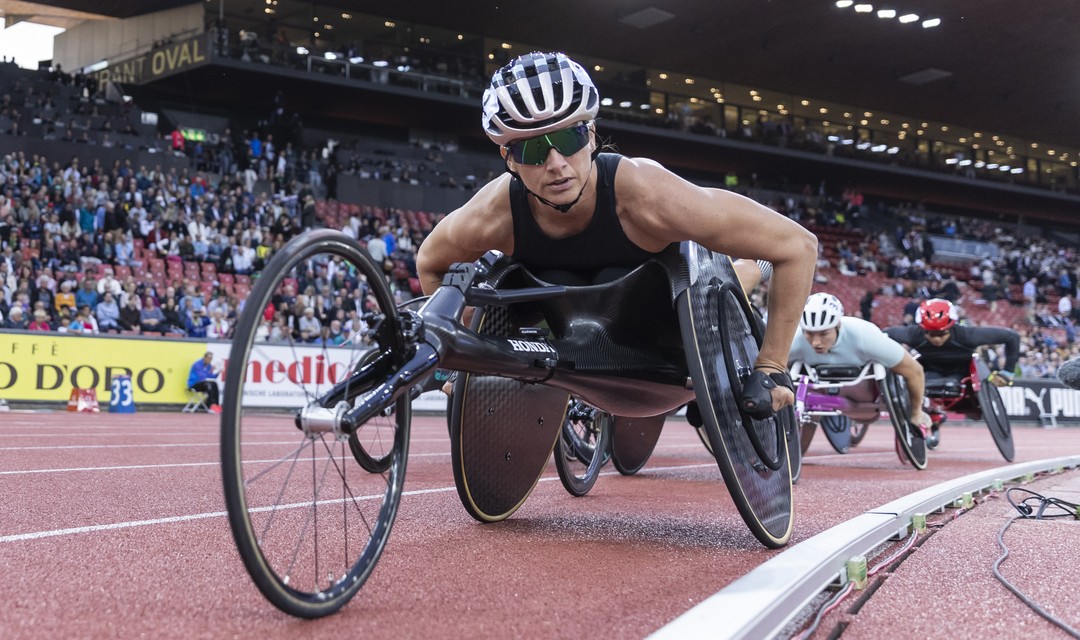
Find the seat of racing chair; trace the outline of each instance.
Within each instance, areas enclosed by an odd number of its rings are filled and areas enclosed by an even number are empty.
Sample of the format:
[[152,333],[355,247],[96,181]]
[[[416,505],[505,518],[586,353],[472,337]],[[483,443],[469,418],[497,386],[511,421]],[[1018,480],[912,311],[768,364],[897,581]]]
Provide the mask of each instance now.
[[925,395],[929,397],[942,398],[953,398],[962,397],[964,394],[963,386],[959,380],[951,379],[929,379],[925,381]]

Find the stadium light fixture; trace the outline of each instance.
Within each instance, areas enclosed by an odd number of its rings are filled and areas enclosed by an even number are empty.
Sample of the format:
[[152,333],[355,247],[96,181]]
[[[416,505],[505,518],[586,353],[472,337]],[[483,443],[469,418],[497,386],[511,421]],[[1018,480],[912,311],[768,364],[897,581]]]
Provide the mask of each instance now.
[[898,18],[899,22],[905,24],[913,22],[919,20],[919,16],[916,14],[905,14]]
[[892,9],[882,9],[877,12],[878,17],[884,19],[890,19],[896,17],[896,11]]
[[939,26],[941,23],[941,19],[937,18],[929,19],[922,22],[922,28],[931,28]]
[[854,6],[855,11],[859,13],[869,13],[873,11],[873,4],[861,3]]

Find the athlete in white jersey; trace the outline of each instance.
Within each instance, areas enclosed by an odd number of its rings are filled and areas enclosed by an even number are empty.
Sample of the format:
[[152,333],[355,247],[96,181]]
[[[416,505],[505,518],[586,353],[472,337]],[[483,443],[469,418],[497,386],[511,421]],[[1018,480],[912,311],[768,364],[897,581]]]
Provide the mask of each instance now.
[[930,420],[923,412],[924,374],[923,369],[901,344],[891,339],[874,324],[861,319],[844,315],[843,306],[837,298],[827,293],[816,293],[809,297],[804,308],[800,324],[801,331],[795,335],[788,359],[789,363],[802,362],[810,366],[835,365],[862,367],[871,362],[877,362],[906,379],[912,412],[910,423],[923,427],[924,433],[929,431]]

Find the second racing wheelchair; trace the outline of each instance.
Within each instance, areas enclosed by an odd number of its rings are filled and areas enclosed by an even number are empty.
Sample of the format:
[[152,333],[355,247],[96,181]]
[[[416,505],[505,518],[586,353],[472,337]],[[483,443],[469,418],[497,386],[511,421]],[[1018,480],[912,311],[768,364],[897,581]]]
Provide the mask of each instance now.
[[[407,464],[412,398],[437,367],[457,371],[450,413],[451,457],[457,492],[466,511],[480,522],[495,522],[511,516],[531,494],[555,448],[576,446],[565,430],[571,396],[611,416],[612,460],[627,470],[640,468],[654,447],[665,415],[695,399],[704,430],[725,484],[749,531],[765,546],[776,549],[789,541],[793,525],[792,478],[786,434],[795,424],[791,406],[766,419],[754,419],[738,400],[754,365],[762,335],[729,259],[687,241],[606,284],[574,287],[543,283],[512,259],[493,252],[474,263],[455,265],[420,311],[399,311],[378,266],[357,242],[334,230],[307,231],[276,252],[254,285],[237,322],[225,376],[221,441],[223,482],[230,526],[243,561],[259,590],[280,610],[306,619],[330,614],[345,604],[364,585],[385,547],[400,503]],[[349,287],[369,287],[372,306],[351,328],[347,342],[267,342],[266,306],[285,304],[302,279],[321,265],[343,276]],[[466,306],[477,307],[470,328],[460,322]]]
[[855,443],[851,429],[854,424],[861,425],[859,440],[869,425],[879,420],[882,411],[887,412],[895,434],[895,445],[899,459],[921,470],[927,467],[927,450],[924,435],[909,419],[911,414],[910,401],[905,379],[879,363],[871,362],[859,367],[828,365],[809,366],[802,362],[794,362],[790,374],[796,386],[795,414],[801,428],[801,448],[805,454],[818,427],[837,453],[845,454]]
[[937,378],[927,376],[925,394],[930,403],[929,414],[937,427],[945,420],[947,413],[959,413],[972,420],[985,420],[997,448],[1004,459],[1011,462],[1016,454],[1009,419],[998,388],[990,379],[994,374],[979,353],[972,353],[967,374],[959,378],[947,377]]

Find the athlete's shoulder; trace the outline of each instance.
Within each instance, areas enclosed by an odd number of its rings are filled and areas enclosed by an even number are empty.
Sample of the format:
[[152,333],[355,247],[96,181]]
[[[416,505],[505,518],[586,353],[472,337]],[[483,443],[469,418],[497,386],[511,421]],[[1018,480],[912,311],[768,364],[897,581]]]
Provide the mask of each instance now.
[[911,341],[918,337],[921,330],[917,325],[895,325],[885,329],[884,333],[894,340],[911,344]]
[[486,244],[501,238],[509,229],[512,233],[513,226],[511,212],[509,186],[511,177],[508,173],[488,183],[463,205],[449,214],[436,228],[445,225],[444,233],[451,233],[457,243],[471,247],[475,244]]
[[852,328],[864,331],[872,331],[881,333],[881,329],[871,322],[857,317],[845,315],[841,317],[841,325],[846,328]]

